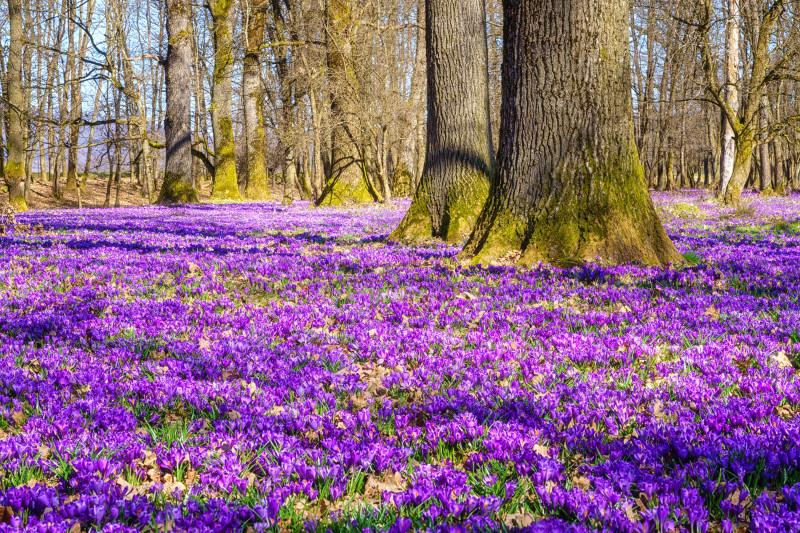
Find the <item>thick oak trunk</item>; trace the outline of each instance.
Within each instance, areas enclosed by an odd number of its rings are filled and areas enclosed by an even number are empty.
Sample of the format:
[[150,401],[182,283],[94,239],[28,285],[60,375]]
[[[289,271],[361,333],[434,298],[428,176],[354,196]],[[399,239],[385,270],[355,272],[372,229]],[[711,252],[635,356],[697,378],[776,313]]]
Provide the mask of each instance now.
[[211,106],[212,126],[214,132],[215,170],[213,191],[211,197],[215,201],[224,200],[242,201],[237,178],[233,132],[232,113],[233,36],[233,0],[207,0],[213,22],[214,68],[212,83],[212,102]]
[[484,0],[428,0],[426,4],[426,33],[428,122],[425,166],[410,209],[391,237],[412,240],[436,237],[452,243],[462,241],[470,235],[487,196],[494,167],[494,159],[489,111],[488,55]]
[[[191,53],[190,4],[188,0],[167,0],[166,8],[167,16],[168,51],[166,65],[166,92],[165,141],[166,155],[164,179],[157,203],[164,204],[198,202],[198,197],[193,182],[191,171],[192,166],[191,143]],[[143,153],[146,162],[150,153]]]
[[8,0],[8,7],[10,30],[10,44],[8,50],[7,72],[6,77],[8,101],[6,142],[8,153],[3,175],[8,192],[10,205],[21,212],[27,209],[22,182],[25,177],[25,148],[24,144],[25,130],[23,115],[24,103],[22,81],[22,53],[23,43],[22,20],[22,9],[20,0]]
[[483,213],[461,256],[480,262],[512,258],[527,265],[541,260],[562,266],[595,259],[616,264],[634,261],[657,264],[683,261],[660,223],[650,197],[634,140],[627,16],[629,2],[614,0],[578,0],[567,3],[557,0],[508,0],[504,2],[504,45],[502,121],[497,175]]

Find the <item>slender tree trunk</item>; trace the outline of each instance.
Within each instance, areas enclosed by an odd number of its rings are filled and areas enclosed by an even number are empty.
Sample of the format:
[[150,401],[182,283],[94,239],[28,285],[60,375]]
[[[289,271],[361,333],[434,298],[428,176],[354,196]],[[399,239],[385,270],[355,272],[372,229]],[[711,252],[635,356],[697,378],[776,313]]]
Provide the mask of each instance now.
[[316,198],[316,192],[313,184],[307,157],[304,157],[302,164],[298,165],[302,170],[301,175],[301,184],[307,199],[314,202]]
[[391,238],[416,240],[434,237],[453,243],[462,241],[470,235],[487,196],[494,169],[494,159],[489,111],[488,55],[484,4],[483,0],[428,0],[426,6],[426,52],[428,60],[428,119],[425,169],[408,213]]
[[314,176],[313,180],[315,192],[315,196],[319,196],[320,192],[324,186],[325,178],[324,166],[322,156],[323,149],[322,134],[322,121],[320,115],[315,92],[311,91],[308,95],[311,114],[313,134],[313,162]]
[[[728,12],[728,21],[725,33],[725,99],[734,114],[739,113],[739,43],[740,19],[739,0],[727,0]],[[729,119],[723,113],[722,130],[722,148],[720,152],[720,184],[719,193],[721,197],[725,196],[733,177],[736,160],[736,135],[733,125]],[[741,166],[738,174],[742,174]]]
[[672,190],[676,189],[675,184],[674,155],[674,153],[670,149],[667,155],[667,190]]
[[263,106],[264,94],[261,78],[261,47],[264,43],[265,31],[265,15],[268,4],[267,0],[252,0],[249,16],[247,22],[247,47],[244,59],[243,74],[244,112],[247,167],[247,179],[245,191],[245,195],[248,199],[264,201],[272,199],[268,186],[264,148],[265,136],[265,129],[263,119]]
[[[166,162],[163,185],[158,200],[159,204],[182,203],[193,203],[198,201],[197,192],[194,187],[191,172],[192,163],[191,146],[191,54],[190,9],[188,0],[166,0],[168,44],[166,67],[166,101],[165,134]],[[143,153],[142,157],[150,156]]]
[[770,144],[763,138],[766,134],[766,130],[769,126],[769,107],[770,105],[768,96],[762,96],[761,103],[761,108],[759,112],[759,127],[762,131],[762,140],[759,146],[759,187],[760,191],[772,191],[772,178],[771,174],[772,166],[770,154]]
[[109,165],[108,178],[107,182],[106,193],[103,208],[110,208],[111,192],[114,176],[114,162],[111,156],[111,148],[112,144],[110,142],[107,146],[107,157]]
[[389,143],[387,130],[387,126],[385,124],[380,133],[379,147],[378,154],[376,159],[377,163],[377,169],[381,185],[384,204],[391,201],[392,193],[388,172],[389,154],[388,145]]
[[318,205],[340,205],[352,203],[367,203],[375,201],[376,196],[370,188],[364,171],[362,130],[358,120],[357,101],[361,90],[353,55],[354,41],[352,33],[355,25],[354,16],[352,12],[353,5],[350,0],[325,0],[325,11],[328,73],[330,77],[331,97],[330,109],[332,122],[331,145],[331,168],[321,195],[317,202]]
[[285,149],[283,172],[284,183],[282,205],[286,206],[290,206],[293,204],[294,196],[294,191],[296,187],[296,165],[294,148],[293,144],[290,143]]
[[8,51],[7,71],[6,78],[8,101],[7,134],[6,138],[8,154],[4,170],[4,178],[8,193],[10,206],[19,211],[24,211],[28,209],[22,186],[22,182],[25,177],[25,159],[24,132],[26,128],[23,118],[23,111],[25,104],[23,100],[22,69],[23,36],[22,29],[22,8],[20,0],[8,0],[8,7],[10,30],[10,43]]
[[502,123],[497,176],[475,230],[461,255],[481,263],[504,258],[530,264],[541,260],[564,266],[597,259],[617,264],[632,261],[659,264],[683,261],[660,223],[648,191],[634,138],[628,34],[628,1],[611,0],[577,0],[567,3],[557,0],[505,0],[504,5],[504,46]]
[[115,198],[114,207],[116,208],[120,207],[121,178],[121,165],[122,157],[119,142],[116,151],[116,169],[114,174],[115,184]]
[[[85,187],[86,186],[90,170],[93,140],[95,127],[91,125],[89,132],[87,145],[86,158],[82,180],[81,187]],[[96,92],[94,100],[94,106],[92,114],[92,122],[96,122],[98,113],[100,101],[100,96],[102,92],[100,86],[98,86]]]
[[[734,114],[739,112],[739,69],[740,15],[739,0],[727,0],[728,12],[728,19],[726,31],[725,75],[726,79],[725,92],[726,100]],[[720,187],[719,192],[721,196],[725,195],[733,176],[736,153],[736,141],[734,128],[729,119],[724,118],[723,122],[722,141],[720,161]]]
[[206,0],[213,20],[214,64],[211,111],[214,134],[215,172],[212,200],[241,201],[236,168],[232,115],[233,38],[233,0]]

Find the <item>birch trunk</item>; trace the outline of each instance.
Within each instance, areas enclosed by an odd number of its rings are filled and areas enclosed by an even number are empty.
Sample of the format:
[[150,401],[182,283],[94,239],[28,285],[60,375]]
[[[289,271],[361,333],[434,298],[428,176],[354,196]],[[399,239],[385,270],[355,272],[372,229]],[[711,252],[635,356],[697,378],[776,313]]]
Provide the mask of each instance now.
[[[725,77],[726,81],[725,90],[725,97],[727,104],[735,115],[739,112],[739,91],[738,86],[739,78],[740,9],[739,0],[727,0],[728,16],[726,32]],[[733,175],[736,152],[736,142],[734,128],[730,120],[723,120],[720,161],[720,195],[724,195],[727,191]]]

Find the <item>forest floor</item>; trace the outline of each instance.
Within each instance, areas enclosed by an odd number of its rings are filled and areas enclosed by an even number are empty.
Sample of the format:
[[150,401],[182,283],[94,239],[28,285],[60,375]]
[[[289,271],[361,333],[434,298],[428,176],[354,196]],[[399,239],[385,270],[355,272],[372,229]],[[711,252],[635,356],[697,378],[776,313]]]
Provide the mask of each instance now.
[[[60,184],[61,198],[56,198],[53,193],[51,181],[33,180],[29,194],[29,207],[34,210],[49,209],[75,209],[79,206],[76,188],[67,189],[64,182]],[[105,202],[108,180],[107,175],[91,173],[88,177],[85,185],[81,190],[81,198],[84,208],[102,208]],[[123,175],[119,203],[120,207],[143,206],[148,204],[146,196],[142,193],[142,189],[130,181],[129,176]],[[202,184],[199,190],[201,200],[207,200],[210,195],[210,184]],[[110,205],[114,207],[116,198],[116,188],[112,185],[110,200]]]
[[276,203],[27,212],[17,218],[33,230],[0,237],[0,531],[306,531],[470,531],[526,528],[530,531],[799,531],[800,522],[800,197],[746,197],[742,209],[723,209],[699,191],[654,194],[668,231],[690,264],[677,268],[583,266],[570,269],[461,266],[456,260],[457,248],[441,245],[410,247],[383,242],[408,208],[314,209],[303,203],[287,209]]

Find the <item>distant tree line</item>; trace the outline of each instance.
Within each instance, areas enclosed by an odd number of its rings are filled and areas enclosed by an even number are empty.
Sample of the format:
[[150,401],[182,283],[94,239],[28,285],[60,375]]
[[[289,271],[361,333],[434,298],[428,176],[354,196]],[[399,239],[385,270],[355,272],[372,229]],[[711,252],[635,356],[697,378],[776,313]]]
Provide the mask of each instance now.
[[141,194],[160,203],[196,202],[200,187],[209,187],[212,201],[269,200],[278,195],[286,205],[299,196],[320,205],[386,202],[394,196],[413,196],[412,207],[391,238],[410,240],[432,237],[465,244],[464,257],[496,258],[510,254],[518,260],[580,261],[594,257],[662,263],[680,259],[657,219],[647,188],[710,187],[727,204],[736,204],[747,186],[784,193],[794,187],[799,167],[797,145],[800,32],[800,0],[580,0],[569,5],[555,0],[302,0],[80,0],[8,0],[4,27],[3,99],[4,179],[12,205],[24,209],[32,180],[47,180],[55,197],[73,189],[78,195],[92,168],[108,167],[107,205],[114,181],[119,192],[121,168],[130,168]]

